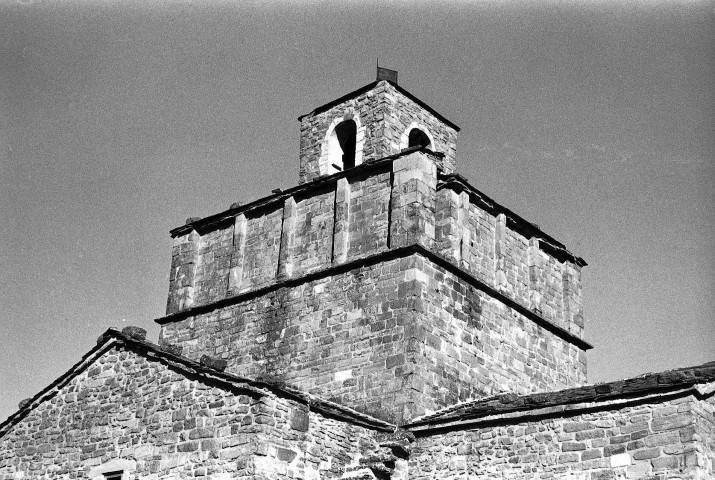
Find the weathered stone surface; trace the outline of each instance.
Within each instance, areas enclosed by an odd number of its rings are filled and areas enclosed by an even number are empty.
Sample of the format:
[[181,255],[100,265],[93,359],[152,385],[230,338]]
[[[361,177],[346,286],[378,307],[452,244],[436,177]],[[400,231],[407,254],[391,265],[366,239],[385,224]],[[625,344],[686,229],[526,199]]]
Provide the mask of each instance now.
[[227,361],[223,359],[219,358],[212,357],[208,355],[202,355],[200,359],[200,364],[205,367],[221,372],[225,370],[227,366]]
[[[106,472],[124,470],[133,478],[334,478],[340,475],[354,455],[370,454],[379,448],[373,438],[377,432],[357,425],[344,415],[341,421],[325,417],[290,398],[249,388],[225,387],[156,361],[160,348],[131,343],[133,338],[127,335],[126,339],[77,370],[55,392],[24,415],[0,426],[0,479],[85,478],[81,472]],[[292,429],[296,412],[302,415],[299,429]]]
[[181,355],[183,350],[182,346],[178,345],[168,344],[169,343],[161,345],[161,349],[164,351],[173,355]]
[[[606,402],[601,408],[591,404],[591,412],[568,414],[568,412],[545,417],[540,420],[530,416],[529,412],[502,420],[495,426],[493,422],[477,427],[452,425],[447,431],[438,428],[420,431],[409,462],[410,479],[455,478],[458,471],[467,472],[481,480],[551,478],[565,479],[670,478],[711,478],[713,474],[712,463],[713,453],[711,440],[702,441],[688,434],[694,422],[701,424],[704,431],[703,439],[713,431],[713,397],[704,401],[689,393],[679,398],[650,402],[646,400],[611,406]],[[664,434],[658,426],[660,418],[672,418],[672,429]],[[693,372],[677,376],[681,382],[693,381]],[[643,423],[645,429],[634,433],[630,426]],[[706,421],[707,413],[696,421],[694,411],[711,413]],[[572,439],[579,433],[584,440],[579,443]],[[460,467],[455,470],[457,457],[463,459]],[[603,439],[615,440],[613,445],[604,444]],[[691,407],[682,413],[676,413],[685,405]],[[471,451],[461,448],[465,443],[472,446]],[[687,451],[694,452],[688,465]],[[672,412],[663,417],[661,412]],[[639,439],[632,441],[637,432]],[[676,419],[686,417],[689,421]]]
[[[473,398],[508,391],[521,394],[585,383],[585,343],[578,343],[582,333],[572,320],[564,321],[563,294],[579,295],[577,265],[567,267],[540,249],[541,242],[524,237],[513,218],[493,211],[467,192],[462,192],[458,230],[444,230],[444,217],[436,214],[442,198],[450,187],[438,192],[439,167],[434,156],[420,151],[409,151],[324,182],[271,199],[259,209],[231,212],[225,221],[197,230],[175,232],[174,268],[182,272],[182,259],[196,272],[190,280],[172,280],[168,304],[172,314],[162,320],[161,342],[185,345],[184,354],[197,360],[204,354],[228,360],[228,371],[251,377],[270,375],[300,388],[395,422]],[[447,234],[461,238],[459,258],[446,257],[451,250],[441,250]],[[542,306],[540,312],[529,310],[534,289],[541,289]],[[505,271],[507,282],[496,290],[495,268]],[[568,290],[560,288],[563,271],[569,271]],[[497,250],[500,266],[492,261]],[[191,307],[182,314],[180,303]]]
[[355,165],[396,154],[408,146],[407,142],[409,133],[412,128],[419,128],[428,134],[433,143],[431,150],[444,153],[444,159],[441,163],[442,168],[449,172],[453,172],[455,165],[457,128],[405,92],[401,87],[382,81],[367,86],[357,91],[340,103],[320,108],[301,118],[300,159],[300,183],[310,182],[323,175],[334,173],[329,161],[329,135],[338,123],[345,120],[354,120],[357,126]]
[[141,327],[133,326],[127,326],[122,329],[122,333],[134,339],[142,341],[146,339],[146,335],[147,331]]

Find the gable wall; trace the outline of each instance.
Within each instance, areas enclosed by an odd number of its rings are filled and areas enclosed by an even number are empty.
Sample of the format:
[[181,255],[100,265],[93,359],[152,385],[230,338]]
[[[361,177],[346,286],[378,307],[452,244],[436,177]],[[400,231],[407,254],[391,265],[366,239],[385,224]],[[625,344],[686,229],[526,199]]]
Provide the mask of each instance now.
[[268,478],[318,478],[326,473],[342,471],[347,463],[354,462],[359,451],[358,445],[371,446],[372,430],[325,418],[301,403],[272,395],[238,390],[231,392],[197,378],[190,379],[159,361],[148,359],[131,351],[111,349],[66,384],[51,398],[38,405],[0,437],[0,479],[61,479],[90,478],[105,466],[118,465],[128,468],[132,479],[182,479],[208,476],[214,480]]

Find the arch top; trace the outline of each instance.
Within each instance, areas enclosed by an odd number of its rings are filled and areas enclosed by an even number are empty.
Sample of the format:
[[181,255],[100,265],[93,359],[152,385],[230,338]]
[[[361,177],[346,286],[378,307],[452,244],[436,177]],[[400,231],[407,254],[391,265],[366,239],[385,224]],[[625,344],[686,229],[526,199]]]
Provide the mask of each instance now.
[[354,112],[348,112],[343,115],[336,117],[332,120],[323,140],[319,162],[319,175],[330,175],[361,164],[363,158],[362,154],[364,135],[364,128],[359,116]]
[[400,150],[417,146],[423,146],[431,150],[436,150],[434,137],[427,126],[417,121],[412,121],[403,132],[400,139]]

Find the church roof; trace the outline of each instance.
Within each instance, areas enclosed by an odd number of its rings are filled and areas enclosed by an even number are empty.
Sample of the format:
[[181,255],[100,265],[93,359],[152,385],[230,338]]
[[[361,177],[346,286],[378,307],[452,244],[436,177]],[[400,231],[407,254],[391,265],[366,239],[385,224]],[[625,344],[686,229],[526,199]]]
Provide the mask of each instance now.
[[269,377],[257,379],[244,378],[221,370],[221,361],[204,356],[199,363],[180,355],[178,347],[172,345],[160,346],[144,340],[145,330],[135,327],[128,327],[120,331],[111,327],[99,337],[96,345],[73,366],[44,389],[34,396],[21,402],[17,411],[0,423],[0,438],[14,425],[20,421],[34,408],[45,401],[50,399],[63,387],[74,378],[92,365],[107,351],[113,348],[123,347],[131,349],[135,353],[162,362],[182,374],[205,381],[224,389],[234,391],[238,389],[265,395],[270,393],[308,405],[311,411],[316,411],[324,416],[336,418],[346,422],[384,432],[391,432],[395,430],[394,425],[333,402],[323,400],[284,384],[278,379]]
[[468,423],[495,422],[526,417],[575,414],[580,410],[619,405],[631,401],[666,395],[682,395],[694,393],[699,396],[711,396],[715,391],[715,361],[698,366],[682,368],[656,373],[649,373],[633,378],[549,392],[524,395],[504,394],[451,406],[434,413],[422,416],[401,427],[412,431],[455,428]]

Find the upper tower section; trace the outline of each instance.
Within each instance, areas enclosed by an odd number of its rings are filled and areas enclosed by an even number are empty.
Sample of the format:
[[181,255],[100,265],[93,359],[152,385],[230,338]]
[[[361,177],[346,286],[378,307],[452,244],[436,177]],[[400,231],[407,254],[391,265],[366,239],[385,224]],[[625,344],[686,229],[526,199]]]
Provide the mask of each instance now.
[[424,147],[444,154],[437,168],[448,174],[455,170],[456,158],[456,139],[459,128],[426,104],[415,97],[397,84],[397,72],[378,67],[376,81],[331,102],[317,108],[310,113],[299,117],[301,124],[300,151],[300,180],[301,184],[357,166],[365,162],[390,156],[410,147]]

